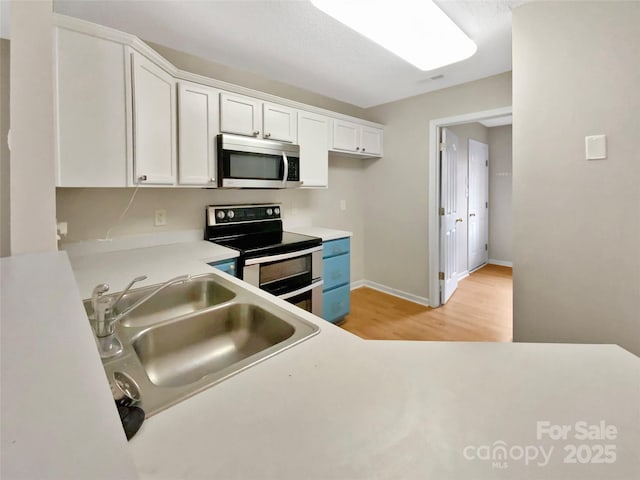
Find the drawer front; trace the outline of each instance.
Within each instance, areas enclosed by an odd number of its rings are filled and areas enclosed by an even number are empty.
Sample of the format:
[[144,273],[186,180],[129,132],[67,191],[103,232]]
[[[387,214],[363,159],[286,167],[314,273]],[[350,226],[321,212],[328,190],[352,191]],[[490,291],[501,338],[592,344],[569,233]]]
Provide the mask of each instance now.
[[210,266],[212,266],[233,276],[237,276],[236,260],[224,260],[224,261],[209,263]]
[[350,287],[348,284],[323,293],[323,317],[326,321],[334,322],[338,321],[350,312]]
[[323,258],[327,258],[346,253],[349,253],[350,249],[350,238],[345,238],[324,242],[323,247]]
[[338,286],[350,283],[350,254],[343,254],[340,255],[324,259],[323,268],[324,291],[329,290]]

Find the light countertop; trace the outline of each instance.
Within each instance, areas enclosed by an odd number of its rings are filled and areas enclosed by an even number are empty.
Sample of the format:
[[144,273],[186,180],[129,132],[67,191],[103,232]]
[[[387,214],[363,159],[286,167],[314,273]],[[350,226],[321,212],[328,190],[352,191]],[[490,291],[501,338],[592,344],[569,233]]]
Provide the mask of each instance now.
[[94,287],[99,283],[105,283],[110,285],[112,293],[120,291],[136,276],[147,275],[147,279],[136,284],[136,288],[161,283],[171,278],[181,275],[207,273],[216,270],[207,264],[239,257],[238,251],[206,241],[194,241],[149,247],[115,251],[91,255],[73,256],[70,259],[80,293],[83,299],[90,298]]
[[331,229],[322,227],[306,226],[298,226],[296,227],[286,228],[286,230],[291,232],[296,233],[318,237],[322,238],[323,241],[328,241],[337,239],[342,238],[352,237],[353,236],[352,232],[340,230]]
[[106,479],[137,479],[137,474],[87,318],[65,252],[8,257],[0,260],[1,278],[1,354],[2,376],[1,401],[1,465],[0,476],[3,480],[24,479]]
[[[321,333],[145,421],[139,433],[125,446],[140,478],[147,479],[402,479],[510,479],[514,478],[567,479],[637,478],[640,467],[637,446],[640,442],[640,359],[615,345],[511,344],[385,341],[366,341],[238,280],[231,280],[321,326]],[[57,371],[56,381],[64,386],[73,378],[92,376],[85,384],[86,409],[105,408],[111,401],[105,376],[98,374],[99,360],[68,266],[62,259],[45,265],[42,282],[55,277],[58,291],[73,290],[60,304],[53,296],[27,307],[16,304],[11,321],[6,324],[3,305],[3,370],[5,365],[5,329],[20,329],[16,324],[27,317],[40,318],[55,304],[56,318],[65,318],[50,335],[63,341],[40,342],[38,357],[57,367],[59,355],[70,355],[69,360],[87,359],[92,371]],[[36,433],[39,425],[67,425],[87,445],[86,464],[97,457],[89,450],[93,442],[113,442],[118,453],[123,438],[117,416],[103,416],[89,427],[73,424],[49,409],[41,411],[42,419],[12,423],[12,428],[25,438]],[[603,464],[564,463],[569,444],[606,445],[615,445],[615,462]],[[573,437],[580,421],[590,425],[603,421],[617,429],[616,439],[582,441]],[[156,257],[136,255],[125,258],[134,263],[114,265],[127,280],[149,270]],[[572,434],[566,439],[537,438],[538,422],[572,426]],[[502,441],[513,455],[506,464],[497,466],[482,456]],[[22,375],[49,392],[55,389],[31,362],[24,362]],[[554,448],[546,465],[539,464],[541,457],[525,463],[518,448]],[[55,451],[77,459],[77,445],[59,444]],[[18,364],[25,358],[21,349],[12,349],[8,361]],[[39,458],[46,450],[32,450],[33,473],[37,471]],[[83,279],[92,286],[103,279],[89,278],[89,267],[84,263]],[[164,280],[180,270],[167,261]],[[126,466],[115,478],[136,478]],[[3,457],[8,449],[3,423]],[[24,283],[19,282],[11,290],[15,296]],[[3,387],[3,420],[5,416],[5,392]],[[185,258],[172,257],[179,264]],[[102,277],[103,269],[93,274]]]

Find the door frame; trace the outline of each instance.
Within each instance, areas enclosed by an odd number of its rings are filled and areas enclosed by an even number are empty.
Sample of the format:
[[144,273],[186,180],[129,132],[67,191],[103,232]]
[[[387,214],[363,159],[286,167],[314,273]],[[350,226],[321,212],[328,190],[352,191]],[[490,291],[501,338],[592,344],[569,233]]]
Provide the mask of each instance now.
[[440,307],[440,282],[438,276],[440,269],[440,257],[439,204],[440,190],[439,183],[440,179],[439,156],[439,128],[444,127],[476,122],[480,120],[511,115],[513,111],[512,106],[435,119],[429,121],[429,158],[428,170],[429,174],[428,187],[428,253],[429,267],[428,271],[429,287],[429,301],[430,307]]

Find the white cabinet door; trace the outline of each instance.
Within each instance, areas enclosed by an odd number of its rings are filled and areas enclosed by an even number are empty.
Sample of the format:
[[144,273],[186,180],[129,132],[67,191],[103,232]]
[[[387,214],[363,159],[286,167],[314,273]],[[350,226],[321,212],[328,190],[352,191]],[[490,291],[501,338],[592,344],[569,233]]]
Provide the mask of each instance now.
[[262,102],[254,98],[224,93],[220,93],[220,132],[257,137],[261,134],[261,108]]
[[182,185],[202,185],[211,187],[216,186],[216,135],[218,131],[218,91],[212,88],[188,82],[180,81],[178,88],[178,147],[178,183]]
[[361,126],[360,144],[358,145],[361,147],[360,151],[364,154],[382,155],[382,145],[383,131],[380,129],[367,126]]
[[127,134],[125,84],[126,80],[124,47],[117,43],[57,27],[55,31],[56,45],[56,63],[55,90],[57,133],[57,187],[127,187]]
[[341,120],[333,120],[333,143],[332,148],[345,151],[356,152],[360,150],[359,140],[360,142],[360,126],[354,123]]
[[164,185],[176,184],[176,83],[174,78],[158,66],[136,52],[132,52],[133,95],[134,165],[134,184]]
[[328,173],[329,119],[323,116],[303,111],[298,111],[298,141],[300,148],[300,163],[301,179],[303,182],[303,187],[328,187]]
[[265,103],[263,106],[263,138],[267,139],[293,143],[296,143],[297,118],[297,114],[294,109],[280,105]]

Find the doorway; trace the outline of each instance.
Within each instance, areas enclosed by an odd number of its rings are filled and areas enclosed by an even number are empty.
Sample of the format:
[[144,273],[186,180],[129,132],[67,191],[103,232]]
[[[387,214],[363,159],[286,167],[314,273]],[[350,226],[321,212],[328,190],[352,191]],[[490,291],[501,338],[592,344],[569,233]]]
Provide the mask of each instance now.
[[[489,244],[489,220],[487,143],[478,141],[470,135],[453,148],[446,145],[446,134],[440,137],[440,132],[449,129],[449,138],[455,138],[454,128],[481,121],[486,127],[504,124],[504,119],[511,116],[512,111],[511,106],[499,109],[479,112],[433,120],[430,123],[429,182],[429,235],[428,239],[429,259],[429,292],[430,306],[437,307],[444,303],[455,290],[458,280],[468,275],[469,271],[488,262]],[[456,192],[459,183],[452,182],[450,175],[460,176],[462,172],[468,174],[466,183]],[[457,164],[460,168],[462,157],[465,172],[461,169],[453,170],[450,155],[457,156]],[[465,235],[469,230],[469,235],[457,236],[456,227],[465,221],[464,227]],[[458,201],[453,203],[454,209],[446,201],[455,197]],[[472,202],[468,204],[469,193],[473,197]],[[471,151],[471,156],[467,155],[467,150]]]

